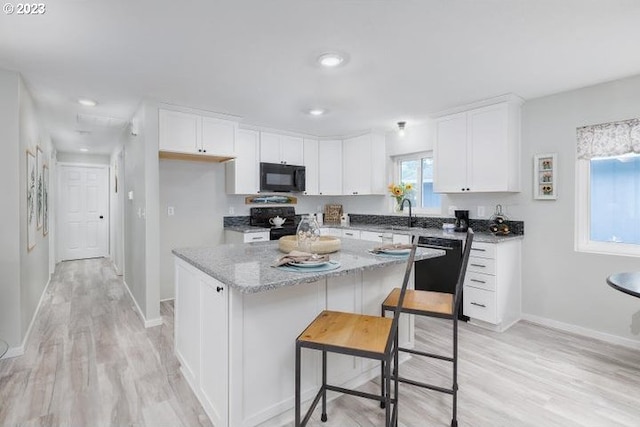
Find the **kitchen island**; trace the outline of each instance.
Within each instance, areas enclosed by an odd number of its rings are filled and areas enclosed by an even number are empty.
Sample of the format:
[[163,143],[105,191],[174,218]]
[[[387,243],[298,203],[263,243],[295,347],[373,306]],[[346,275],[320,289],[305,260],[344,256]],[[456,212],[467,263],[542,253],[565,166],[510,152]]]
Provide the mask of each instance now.
[[[341,251],[331,254],[331,260],[339,262],[341,268],[323,272],[293,272],[271,266],[281,255],[277,241],[175,250],[175,352],[182,366],[182,372],[215,426],[234,426],[281,425],[291,421],[294,398],[294,371],[295,337],[324,309],[379,315],[381,302],[390,290],[401,285],[406,263],[404,257],[375,255],[368,252],[375,244],[371,242],[343,239]],[[350,356],[330,355],[328,376],[331,382],[348,387],[360,385],[379,374],[379,364]],[[303,353],[303,401],[314,397],[320,382],[320,361],[317,352]],[[400,328],[400,345],[413,346],[413,319],[402,316]],[[439,250],[418,248],[416,260],[440,256],[444,253]]]

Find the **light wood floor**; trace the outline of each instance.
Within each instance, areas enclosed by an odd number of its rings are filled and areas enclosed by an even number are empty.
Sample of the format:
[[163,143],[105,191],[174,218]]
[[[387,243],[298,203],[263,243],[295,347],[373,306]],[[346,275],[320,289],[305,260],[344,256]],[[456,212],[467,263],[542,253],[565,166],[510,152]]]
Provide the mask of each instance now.
[[[24,356],[0,361],[0,426],[106,426],[111,425],[188,426],[211,425],[179,372],[179,365],[172,353],[173,312],[171,303],[163,303],[161,309],[164,322],[160,327],[145,329],[136,314],[134,304],[107,260],[96,259],[60,263],[35,324]],[[521,322],[504,333],[492,333],[463,323],[460,330],[459,421],[461,427],[640,426],[640,352]],[[450,419],[451,397],[401,384],[400,425],[405,427],[448,426]],[[321,423],[317,412],[309,425],[331,427],[382,426],[383,413],[375,402],[344,396],[328,404],[328,423]],[[434,319],[416,319],[418,345],[447,351],[450,345],[449,323]],[[414,358],[401,366],[402,376],[434,379],[447,386],[448,364]],[[377,391],[377,381],[362,387],[370,391]]]

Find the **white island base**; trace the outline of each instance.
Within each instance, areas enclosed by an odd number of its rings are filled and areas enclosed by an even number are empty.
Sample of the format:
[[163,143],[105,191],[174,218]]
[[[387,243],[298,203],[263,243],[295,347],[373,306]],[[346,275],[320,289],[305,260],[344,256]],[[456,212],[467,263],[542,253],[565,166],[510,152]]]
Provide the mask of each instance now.
[[[308,324],[324,309],[379,315],[381,303],[391,289],[400,286],[405,269],[405,264],[398,264],[321,279],[312,283],[304,283],[256,293],[243,293],[220,282],[176,256],[175,351],[182,366],[182,372],[216,427],[274,426],[289,423],[293,420],[295,339]],[[330,354],[328,361],[328,378],[330,383],[350,387],[361,385],[380,374],[380,364],[374,361],[348,356]],[[321,385],[320,351],[303,351],[302,374],[303,408],[307,407]],[[400,327],[400,343],[406,347],[412,347],[414,334],[412,317],[403,315]]]

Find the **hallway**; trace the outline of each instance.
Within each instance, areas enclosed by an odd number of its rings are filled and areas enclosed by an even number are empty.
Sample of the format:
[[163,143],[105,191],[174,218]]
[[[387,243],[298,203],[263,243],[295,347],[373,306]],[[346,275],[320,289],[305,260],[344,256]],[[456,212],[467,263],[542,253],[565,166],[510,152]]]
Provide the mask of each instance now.
[[132,425],[207,426],[211,424],[179,371],[179,364],[173,354],[173,316],[171,303],[163,303],[161,309],[163,326],[145,329],[136,312],[135,305],[108,259],[98,258],[65,262],[58,264],[27,344],[24,356],[0,360],[0,425],[53,426],[61,425],[84,426]]

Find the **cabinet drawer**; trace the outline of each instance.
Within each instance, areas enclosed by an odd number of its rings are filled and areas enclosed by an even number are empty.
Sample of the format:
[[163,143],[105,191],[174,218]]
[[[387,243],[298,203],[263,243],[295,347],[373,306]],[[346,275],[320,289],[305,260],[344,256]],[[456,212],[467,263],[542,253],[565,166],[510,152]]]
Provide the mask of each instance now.
[[491,291],[496,291],[496,277],[493,275],[491,275],[469,271],[468,271],[465,277],[465,286],[469,286],[483,289]]
[[472,245],[470,256],[476,257],[491,258],[495,258],[496,249],[496,245],[491,243],[477,242],[473,242]]
[[256,233],[253,232],[249,233],[244,233],[244,242],[247,243],[263,241],[268,241],[270,238],[269,232],[260,232]]
[[495,292],[468,286],[465,285],[463,297],[463,313],[471,318],[495,324],[499,323],[497,317],[497,310],[495,298]]
[[343,230],[343,234],[341,235],[345,238],[358,239],[360,239],[360,230]]
[[495,260],[490,258],[483,258],[474,256],[470,256],[467,270],[470,272],[475,272],[489,274],[494,275],[496,270],[495,267]]

